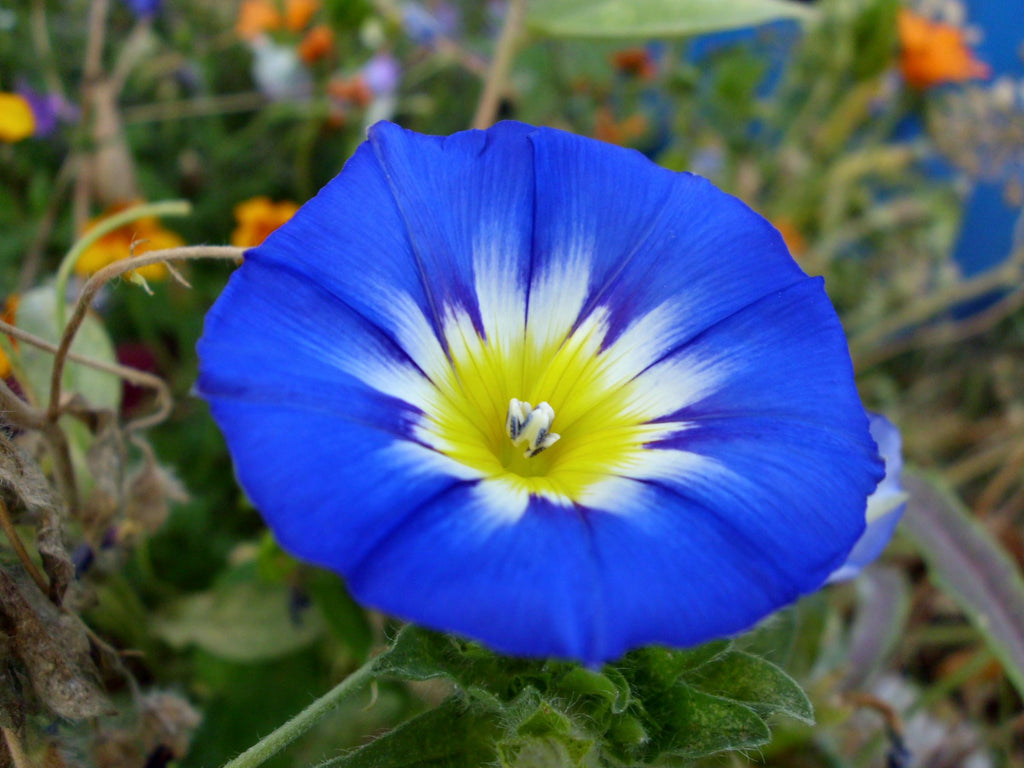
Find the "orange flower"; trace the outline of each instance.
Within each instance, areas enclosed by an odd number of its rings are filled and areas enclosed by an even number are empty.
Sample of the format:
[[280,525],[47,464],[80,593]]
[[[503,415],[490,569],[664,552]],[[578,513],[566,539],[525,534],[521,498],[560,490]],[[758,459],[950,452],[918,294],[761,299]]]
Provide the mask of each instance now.
[[311,64],[323,58],[332,50],[334,42],[334,35],[330,28],[325,25],[317,25],[308,31],[298,47],[298,54],[305,63]]
[[360,73],[348,78],[331,80],[326,87],[329,95],[342,102],[360,107],[367,107],[373,101],[373,93],[366,81]]
[[906,9],[901,9],[897,17],[898,33],[901,45],[900,67],[908,84],[915,88],[922,89],[945,83],[960,82],[971,79],[988,77],[991,73],[988,65],[976,59],[966,43],[963,30],[953,25],[934,21]]
[[792,222],[787,219],[779,219],[772,222],[782,237],[791,255],[795,258],[799,258],[806,250],[806,242],[804,237],[800,231]]
[[[2,312],[0,312],[0,320],[10,325],[14,325],[16,321],[16,313],[19,299],[17,295],[12,294],[5,301]],[[7,379],[12,373],[12,366],[10,361],[1,347],[0,350],[0,379]],[[15,339],[8,337],[12,346],[17,349],[17,342]]]
[[610,58],[614,67],[624,74],[646,80],[652,79],[657,74],[657,68],[648,50],[642,47],[619,50],[612,54]]
[[282,28],[282,16],[277,6],[269,0],[243,0],[240,6],[235,29],[237,34],[244,39],[251,40],[266,32]]
[[[110,264],[133,255],[139,255],[151,251],[179,247],[185,244],[181,237],[163,227],[155,217],[145,217],[118,228],[102,236],[81,254],[74,267],[76,274],[87,276]],[[162,264],[153,264],[134,271],[147,280],[163,280],[167,275],[167,268]],[[107,218],[125,209],[129,205],[120,205],[112,208],[100,217],[92,220],[86,228],[86,233]]]
[[318,10],[320,5],[319,0],[287,0],[285,8],[285,18],[284,22],[286,27],[293,32],[298,32],[304,29]]
[[32,135],[35,130],[35,117],[29,101],[21,95],[9,93],[0,93],[0,141],[11,143],[18,142]]
[[286,0],[282,14],[281,3],[273,0],[243,0],[240,6],[235,28],[237,34],[244,39],[252,40],[262,34],[284,28],[292,32],[300,32],[308,25],[320,7],[320,0]]
[[231,242],[235,247],[250,248],[260,245],[271,233],[290,219],[299,208],[298,204],[288,201],[274,203],[266,196],[259,196],[243,202],[235,206],[234,213],[238,226],[232,233]]
[[637,113],[630,116],[621,121],[616,121],[611,109],[604,106],[598,108],[595,114],[594,136],[599,140],[610,143],[626,146],[643,136],[649,127],[647,119],[641,114]]

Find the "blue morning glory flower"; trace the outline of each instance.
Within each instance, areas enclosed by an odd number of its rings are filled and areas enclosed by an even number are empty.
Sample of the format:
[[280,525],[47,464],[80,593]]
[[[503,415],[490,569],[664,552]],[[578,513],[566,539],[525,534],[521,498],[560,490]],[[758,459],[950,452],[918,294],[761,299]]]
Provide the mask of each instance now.
[[905,510],[908,497],[900,482],[903,464],[901,446],[901,436],[897,428],[886,418],[880,414],[868,413],[870,430],[885,465],[885,476],[867,501],[865,530],[849,554],[844,564],[829,576],[829,583],[851,579],[859,575],[862,569],[877,558],[890,540]]
[[501,652],[600,663],[643,644],[691,645],[741,630],[826,581],[864,531],[866,502],[883,472],[856,389],[843,331],[818,279],[808,278],[789,256],[780,236],[764,219],[702,178],[660,169],[638,153],[558,131],[511,123],[445,137],[424,136],[381,122],[334,180],[246,258],[206,318],[198,389],[226,437],[240,482],[288,551],[341,573],[358,600],[397,616],[481,640]]

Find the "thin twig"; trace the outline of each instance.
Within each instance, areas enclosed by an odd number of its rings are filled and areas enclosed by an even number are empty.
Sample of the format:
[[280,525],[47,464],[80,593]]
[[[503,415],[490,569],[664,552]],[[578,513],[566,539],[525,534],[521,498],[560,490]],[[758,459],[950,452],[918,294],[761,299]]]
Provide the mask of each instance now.
[[47,90],[64,98],[65,91],[56,66],[56,61],[49,35],[45,4],[45,0],[33,0],[31,9],[30,24],[33,41],[40,63]]
[[16,395],[4,381],[0,379],[0,416],[14,424],[26,429],[43,429],[48,423],[45,412],[34,408]]
[[242,258],[245,249],[231,246],[193,246],[160,250],[118,261],[103,268],[90,277],[83,287],[67,325],[64,329],[55,357],[51,377],[50,399],[47,416],[51,422],[55,422],[61,414],[61,382],[65,363],[72,343],[96,294],[110,280],[124,273],[146,266],[166,261],[211,258],[238,260]]
[[258,110],[268,104],[268,98],[259,92],[245,92],[241,93],[160,102],[125,108],[121,113],[125,124],[133,124],[182,119],[201,116],[208,116]]
[[76,161],[73,156],[68,156],[63,162],[58,172],[45,209],[37,227],[36,232],[24,258],[18,281],[18,293],[24,293],[33,285],[49,238],[55,224],[66,193],[75,174]]
[[851,338],[850,345],[855,357],[864,356],[875,346],[888,338],[910,330],[959,304],[979,298],[998,290],[1016,288],[1021,281],[1024,270],[1024,248],[1015,253],[998,268],[972,279],[961,282],[945,290],[912,303],[899,312],[881,322],[876,323]]
[[2,731],[5,743],[8,749],[14,768],[34,768],[32,763],[27,756],[15,731],[6,727],[2,727]]
[[29,555],[15,527],[5,504],[0,499],[0,525],[23,566],[44,595],[49,595],[49,584],[47,579],[32,560]]
[[66,286],[72,272],[81,255],[93,244],[106,235],[127,224],[149,216],[186,216],[192,211],[191,204],[185,200],[173,200],[154,203],[145,203],[130,207],[106,218],[97,224],[75,242],[59,265],[55,281],[56,301],[56,321],[58,329],[64,327],[66,308]]
[[980,494],[974,506],[975,515],[979,518],[984,518],[988,516],[999,502],[1020,478],[1024,469],[1024,443],[1017,446],[1006,458],[1005,463],[988,483]]
[[114,66],[110,79],[116,97],[120,95],[131,72],[146,53],[146,40],[149,36],[152,28],[153,15],[147,15],[138,19],[128,38],[120,47],[120,53]]
[[[83,80],[80,124],[82,133],[89,137],[89,144],[93,141],[93,126],[95,114],[95,97],[102,75],[102,56],[105,40],[106,22],[110,4],[109,0],[94,0],[90,3],[86,49],[83,66]],[[76,237],[83,232],[88,220],[91,205],[92,165],[89,161],[87,149],[76,153],[75,170],[76,174],[72,208],[74,231]]]
[[891,340],[857,355],[855,359],[855,368],[860,372],[912,349],[916,349],[957,344],[989,330],[997,324],[1024,306],[1024,286],[998,300],[995,304],[966,319],[946,322],[933,326],[924,327],[912,332],[908,336]]
[[41,431],[54,459],[54,476],[59,490],[69,509],[74,510],[78,508],[78,488],[69,446],[66,435],[58,424],[48,421]]
[[[95,359],[69,351],[67,355],[68,360],[96,370],[112,374],[132,384],[155,390],[158,407],[151,413],[130,422],[125,429],[129,431],[152,426],[163,421],[169,415],[172,404],[172,398],[170,390],[166,383],[158,376],[130,367]],[[53,354],[58,352],[59,346],[0,320],[0,332]],[[41,417],[45,423],[45,414],[38,412]]]
[[506,89],[508,75],[525,18],[526,0],[509,0],[504,21],[475,115],[472,122],[472,128],[484,129],[492,125],[496,118],[501,99]]

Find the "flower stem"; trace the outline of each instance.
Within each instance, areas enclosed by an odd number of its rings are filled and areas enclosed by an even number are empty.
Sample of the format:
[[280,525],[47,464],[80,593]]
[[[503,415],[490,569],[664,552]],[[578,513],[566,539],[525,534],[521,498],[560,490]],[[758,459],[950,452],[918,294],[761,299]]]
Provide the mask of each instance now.
[[58,333],[63,330],[66,318],[66,287],[71,272],[83,252],[100,238],[124,225],[148,216],[186,216],[192,211],[189,201],[177,200],[134,206],[118,213],[100,222],[74,244],[59,266],[55,283],[56,297],[56,316]]
[[330,712],[355,693],[367,682],[373,678],[375,671],[375,659],[371,659],[329,691],[287,722],[282,725],[237,757],[225,764],[222,768],[253,768],[262,764],[308,731],[318,723]]

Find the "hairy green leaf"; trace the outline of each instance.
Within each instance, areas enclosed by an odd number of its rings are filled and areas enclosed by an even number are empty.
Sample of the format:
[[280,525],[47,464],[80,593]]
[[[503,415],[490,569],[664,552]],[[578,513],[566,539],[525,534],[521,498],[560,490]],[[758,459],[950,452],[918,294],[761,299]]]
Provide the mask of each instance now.
[[474,768],[495,762],[494,744],[500,731],[493,714],[470,707],[456,697],[451,697],[437,707],[415,717],[349,754],[323,764],[320,768]]
[[688,758],[697,758],[718,752],[753,748],[767,743],[770,739],[770,730],[760,715],[749,706],[703,692],[685,685],[676,685],[670,690],[649,698],[645,703],[651,740],[652,755],[670,755]]
[[778,713],[785,714],[809,724],[814,722],[813,710],[810,700],[798,684],[783,670],[765,659],[742,652],[734,651],[686,676],[686,683],[716,696],[743,703],[764,716]]

